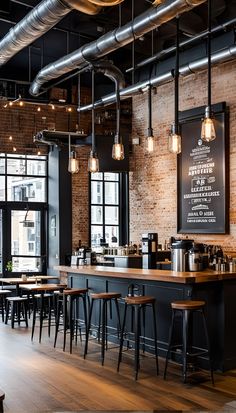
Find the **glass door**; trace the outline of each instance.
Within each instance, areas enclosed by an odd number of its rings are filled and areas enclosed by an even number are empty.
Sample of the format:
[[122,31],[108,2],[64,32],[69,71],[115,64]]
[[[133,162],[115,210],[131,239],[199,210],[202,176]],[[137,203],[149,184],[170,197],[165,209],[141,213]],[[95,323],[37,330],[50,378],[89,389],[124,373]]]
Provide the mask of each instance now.
[[0,209],[0,274],[2,275],[3,258],[3,224],[2,226],[3,222],[3,218],[2,209]]

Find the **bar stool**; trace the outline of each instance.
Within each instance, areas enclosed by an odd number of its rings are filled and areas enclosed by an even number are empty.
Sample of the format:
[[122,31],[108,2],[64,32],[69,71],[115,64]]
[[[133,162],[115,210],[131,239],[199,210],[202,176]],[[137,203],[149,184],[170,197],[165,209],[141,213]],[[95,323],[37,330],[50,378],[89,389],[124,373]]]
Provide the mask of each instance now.
[[4,322],[4,313],[6,306],[6,297],[10,295],[11,294],[11,290],[6,290],[0,289],[0,309],[2,317],[2,321]]
[[[183,376],[183,382],[186,383],[187,375],[187,365],[189,357],[198,357],[202,355],[207,354],[209,359],[211,379],[213,386],[214,382],[213,372],[210,349],[210,345],[207,327],[204,311],[205,303],[204,301],[197,301],[185,300],[183,301],[176,301],[171,303],[172,313],[172,318],[169,336],[169,340],[164,372],[164,379],[166,379],[166,375],[167,371],[168,361],[171,350],[175,348],[182,347],[182,354]],[[190,329],[190,322],[193,321],[189,318],[196,312],[200,313],[202,317],[203,325],[207,346],[207,350],[202,350],[193,352],[191,348],[190,341],[189,333]],[[182,344],[173,344],[173,336],[175,324],[176,316],[179,311],[182,317]]]
[[[114,302],[116,308],[118,323],[118,330],[119,332],[121,327],[120,320],[120,316],[119,309],[118,300],[121,296],[121,293],[109,292],[104,292],[100,293],[94,293],[90,294],[91,302],[90,306],[88,324],[84,354],[85,359],[88,351],[89,330],[90,332],[92,315],[95,301],[99,302],[101,310],[102,315],[101,326],[102,331],[101,350],[101,364],[104,365],[105,351],[105,347],[107,347],[107,338],[108,334],[107,327],[107,317],[108,303],[112,306],[112,302]],[[99,327],[98,325],[99,334],[100,336],[100,319],[99,321]]]
[[124,331],[126,323],[127,308],[134,309],[134,329],[135,353],[134,367],[135,373],[135,381],[138,377],[138,373],[140,365],[139,360],[140,343],[141,329],[141,310],[145,310],[147,306],[151,306],[152,309],[153,323],[154,346],[156,363],[156,369],[157,375],[159,372],[158,360],[157,345],[156,317],[155,310],[155,298],[151,296],[127,296],[125,299],[124,317],[122,327],[120,341],[120,345],[118,361],[117,371],[119,371],[121,360],[122,362],[122,353],[124,337]]
[[[76,340],[77,338],[77,328],[79,319],[78,318],[78,309],[79,301],[81,298],[83,305],[84,320],[85,332],[87,336],[87,294],[88,290],[87,288],[81,289],[66,289],[61,293],[57,293],[56,326],[55,330],[54,349],[56,345],[59,328],[61,312],[63,312],[63,351],[65,351],[66,343],[66,335],[69,329],[70,339],[70,353],[72,353],[72,343],[74,336],[75,328],[76,326]],[[60,310],[62,306],[62,311]]]
[[27,328],[28,326],[28,319],[27,314],[28,306],[28,302],[27,298],[16,296],[18,297],[6,297],[7,306],[6,309],[6,313],[5,324],[9,323],[8,322],[10,308],[11,306],[11,327],[14,328],[14,324],[17,320],[19,326],[21,322],[25,322]]

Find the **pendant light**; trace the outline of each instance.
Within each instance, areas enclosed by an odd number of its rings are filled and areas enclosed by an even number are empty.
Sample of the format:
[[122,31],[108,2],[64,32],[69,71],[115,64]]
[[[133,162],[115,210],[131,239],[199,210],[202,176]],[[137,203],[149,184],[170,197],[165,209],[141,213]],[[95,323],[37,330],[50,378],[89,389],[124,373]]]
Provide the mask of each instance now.
[[99,161],[96,153],[95,136],[95,119],[94,100],[94,70],[92,70],[92,112],[91,110],[92,116],[92,146],[90,154],[88,161],[88,171],[92,173],[98,172],[99,170]]
[[78,173],[79,171],[79,161],[76,157],[76,152],[71,150],[71,137],[69,133],[69,157],[68,168],[68,172],[73,173],[71,174]]
[[208,36],[207,40],[208,52],[208,104],[205,110],[205,117],[202,122],[201,137],[202,140],[208,142],[213,141],[216,137],[215,128],[214,126],[213,115],[211,107],[211,0],[208,0]]
[[120,82],[116,81],[116,133],[114,138],[114,142],[112,148],[112,158],[119,161],[124,159],[124,146],[122,142],[122,139],[120,135],[120,100],[119,83]]
[[168,148],[171,153],[179,154],[181,151],[181,137],[179,131],[179,19],[177,16],[176,21],[176,53],[175,70],[174,74],[175,88],[175,118],[174,123],[171,128],[171,132],[169,136],[168,143]]
[[154,140],[152,124],[152,88],[150,84],[148,87],[148,126],[146,142],[146,148],[147,152],[152,153],[154,150]]

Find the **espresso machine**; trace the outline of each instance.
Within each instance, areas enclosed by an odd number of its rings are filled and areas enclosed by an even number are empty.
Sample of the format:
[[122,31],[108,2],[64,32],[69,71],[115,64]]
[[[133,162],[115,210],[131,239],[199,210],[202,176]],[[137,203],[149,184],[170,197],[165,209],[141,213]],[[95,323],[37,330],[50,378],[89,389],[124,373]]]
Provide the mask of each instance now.
[[156,269],[157,256],[158,238],[158,234],[156,233],[145,233],[147,234],[142,234],[142,268],[147,269]]

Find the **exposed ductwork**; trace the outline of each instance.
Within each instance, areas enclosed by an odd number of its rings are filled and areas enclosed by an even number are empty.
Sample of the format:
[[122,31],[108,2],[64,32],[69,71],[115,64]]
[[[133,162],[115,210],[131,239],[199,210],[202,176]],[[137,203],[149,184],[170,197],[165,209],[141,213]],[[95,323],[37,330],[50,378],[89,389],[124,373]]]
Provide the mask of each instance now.
[[[173,80],[173,71],[168,71],[163,74],[125,88],[120,91],[120,97],[124,99],[128,98],[143,91],[150,85],[154,87],[167,83]],[[218,64],[231,60],[236,58],[236,45],[233,45],[223,50],[221,50],[211,55],[211,62],[212,66]],[[187,76],[194,73],[198,72],[207,68],[208,59],[205,57],[185,65],[181,66],[179,70],[181,76]],[[95,108],[112,104],[116,101],[116,95],[117,94],[113,93],[108,95],[101,98],[101,99],[94,103]],[[91,105],[87,105],[85,106],[81,107],[77,110],[83,112],[91,110]]]
[[0,66],[4,64],[18,52],[43,35],[73,9],[92,15],[99,13],[102,6],[112,6],[120,3],[124,0],[44,0],[33,9],[18,23],[12,28],[0,42]]
[[92,61],[102,57],[132,42],[146,33],[167,22],[187,11],[205,2],[207,0],[167,0],[162,6],[152,8],[141,14],[125,25],[105,34],[98,39],[84,46],[51,64],[47,66],[40,71],[30,87],[30,93],[33,95],[38,95],[43,84],[51,80],[59,77],[73,70],[84,67]]
[[96,71],[94,72],[105,74],[103,75],[111,79],[115,84],[117,89],[123,89],[125,86],[125,79],[123,73],[115,66],[109,61],[107,60],[102,60],[91,63],[91,67]]

